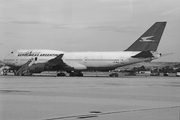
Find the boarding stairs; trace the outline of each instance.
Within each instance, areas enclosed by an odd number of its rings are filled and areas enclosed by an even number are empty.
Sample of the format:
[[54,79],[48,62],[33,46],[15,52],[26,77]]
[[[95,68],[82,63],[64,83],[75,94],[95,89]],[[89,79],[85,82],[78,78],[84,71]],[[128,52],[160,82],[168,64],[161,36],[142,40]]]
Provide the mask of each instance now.
[[35,62],[33,58],[32,58],[20,68],[15,72],[15,75],[18,76],[27,75],[25,74],[30,75],[31,73],[29,71],[29,67],[31,67],[34,63]]

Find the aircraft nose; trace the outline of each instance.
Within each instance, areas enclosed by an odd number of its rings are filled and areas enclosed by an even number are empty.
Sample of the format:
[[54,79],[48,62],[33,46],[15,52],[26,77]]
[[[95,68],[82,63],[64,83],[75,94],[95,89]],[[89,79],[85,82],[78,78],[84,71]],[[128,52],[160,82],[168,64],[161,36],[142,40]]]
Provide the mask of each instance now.
[[12,58],[13,52],[12,52],[8,54],[4,57],[3,62],[3,63],[8,65],[9,63],[10,65],[10,61],[11,63],[13,59]]

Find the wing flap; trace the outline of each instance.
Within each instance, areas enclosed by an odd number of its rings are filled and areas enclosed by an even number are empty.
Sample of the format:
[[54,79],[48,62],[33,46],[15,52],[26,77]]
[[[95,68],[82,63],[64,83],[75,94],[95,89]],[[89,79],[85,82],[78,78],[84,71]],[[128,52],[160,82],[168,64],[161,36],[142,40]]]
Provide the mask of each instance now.
[[87,67],[79,63],[75,62],[66,62],[67,65],[75,69],[76,70],[83,70],[87,69]]
[[64,54],[61,54],[59,55],[53,59],[49,60],[47,63],[48,65],[53,66],[58,66],[56,65],[63,67],[68,67],[72,68],[76,70],[83,70],[87,69],[87,67],[79,63],[71,61],[63,61],[63,59],[62,59]]

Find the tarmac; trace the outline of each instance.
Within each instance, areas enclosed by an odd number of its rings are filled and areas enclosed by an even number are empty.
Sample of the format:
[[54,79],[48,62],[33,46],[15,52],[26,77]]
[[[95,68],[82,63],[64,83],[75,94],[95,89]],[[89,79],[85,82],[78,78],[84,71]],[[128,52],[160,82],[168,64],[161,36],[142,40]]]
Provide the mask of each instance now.
[[90,77],[70,77],[38,76],[33,76],[29,77],[25,76],[13,76],[0,76],[0,119],[3,120],[83,120],[151,120],[180,120],[180,81],[179,77],[167,77],[159,76],[161,77],[151,76],[126,76],[115,78],[105,76],[97,77],[96,76]]

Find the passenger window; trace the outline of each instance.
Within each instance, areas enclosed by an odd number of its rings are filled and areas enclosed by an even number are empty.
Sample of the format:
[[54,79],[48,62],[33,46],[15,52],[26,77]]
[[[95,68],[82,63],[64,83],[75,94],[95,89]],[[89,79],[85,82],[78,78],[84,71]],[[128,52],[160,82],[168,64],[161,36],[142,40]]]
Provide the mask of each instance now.
[[35,57],[35,61],[37,61],[37,57]]

